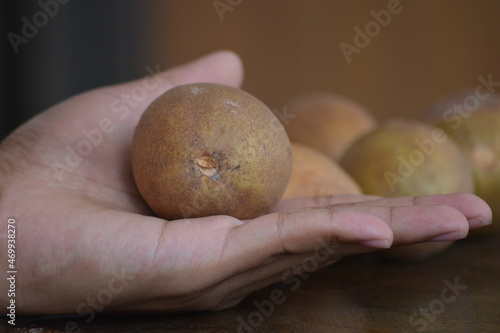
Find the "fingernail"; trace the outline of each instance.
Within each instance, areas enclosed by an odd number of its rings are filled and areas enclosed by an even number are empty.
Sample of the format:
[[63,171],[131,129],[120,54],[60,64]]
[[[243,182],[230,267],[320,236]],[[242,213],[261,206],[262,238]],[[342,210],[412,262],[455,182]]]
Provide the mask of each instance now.
[[429,240],[429,242],[433,242],[450,241],[461,239],[465,238],[467,236],[457,231],[453,231],[455,232],[451,232],[440,235]]
[[468,220],[470,229],[473,229],[488,225],[492,223],[492,221],[488,221],[484,220],[481,216],[479,216]]
[[388,241],[386,240],[367,240],[369,241],[364,241],[360,242],[360,244],[366,246],[376,248],[390,248],[390,245]]

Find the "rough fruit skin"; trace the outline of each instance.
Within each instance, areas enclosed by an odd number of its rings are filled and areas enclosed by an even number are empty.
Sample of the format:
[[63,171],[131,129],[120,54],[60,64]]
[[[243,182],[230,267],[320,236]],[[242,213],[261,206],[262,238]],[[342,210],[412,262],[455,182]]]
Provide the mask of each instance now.
[[[473,112],[467,117],[451,118],[442,121],[437,125],[445,130],[448,135],[454,139],[463,150],[465,155],[471,163],[476,186],[476,194],[487,202],[490,206],[493,212],[494,219],[500,215],[500,207],[499,203],[500,193],[500,107],[489,109],[483,109]],[[486,228],[480,229],[474,232],[483,231],[487,234],[493,230],[500,230],[498,223],[494,223]]]
[[292,142],[293,165],[291,178],[282,199],[311,196],[317,196],[343,194],[361,194],[361,189],[351,177],[335,161],[324,154],[304,145]]
[[289,103],[287,113],[295,116],[289,120],[290,122],[285,128],[291,141],[304,144],[317,150],[338,161],[344,153],[355,140],[375,127],[377,123],[374,117],[361,105],[347,98],[328,93],[313,93],[304,95]]
[[283,126],[270,110],[256,98],[237,88],[211,83],[195,83],[176,87],[163,94],[147,108],[136,127],[132,147],[132,166],[135,182],[142,197],[157,215],[168,220],[216,215],[229,215],[241,219],[251,219],[266,213],[275,205],[285,191],[292,170],[292,157],[290,143]]
[[[340,163],[358,183],[365,194],[388,196],[410,196],[433,195],[461,192],[474,192],[474,184],[470,165],[457,145],[453,140],[445,135],[443,131],[421,122],[397,119],[389,121],[360,139],[346,152]],[[430,258],[443,251],[454,242],[433,242],[397,247],[383,252],[387,258],[409,261],[416,261]]]

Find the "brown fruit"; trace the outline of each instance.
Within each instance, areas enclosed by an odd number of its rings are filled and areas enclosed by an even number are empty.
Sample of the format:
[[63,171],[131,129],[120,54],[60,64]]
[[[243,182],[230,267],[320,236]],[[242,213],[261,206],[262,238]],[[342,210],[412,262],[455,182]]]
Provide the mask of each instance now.
[[230,215],[240,219],[250,219],[266,213],[275,205],[285,191],[292,170],[292,154],[289,140],[281,123],[265,105],[253,96],[236,88],[210,83],[197,83],[176,87],[163,94],[146,109],[136,129],[132,146],[132,167],[138,190],[146,202],[157,215],[166,219],[174,219],[215,215]]
[[316,93],[303,96],[290,103],[288,108],[287,113],[295,115],[285,127],[291,141],[301,143],[309,146],[323,153],[336,160],[340,158],[347,149],[357,138],[371,130],[376,126],[376,122],[374,118],[364,107],[353,101],[347,98],[327,93]]
[[[465,117],[458,114],[449,115],[441,121],[438,125],[445,130],[447,134],[455,140],[462,149],[470,162],[471,163],[476,187],[476,194],[487,202],[492,209],[494,219],[500,217],[500,208],[499,204],[500,192],[500,106],[495,108],[484,108],[469,114]],[[473,231],[476,233],[488,233],[500,231],[500,223],[497,222],[487,227]]]
[[[357,141],[346,153],[340,163],[361,187],[365,194],[388,196],[411,196],[443,194],[457,192],[473,192],[474,186],[470,166],[456,143],[441,130],[420,122],[407,120],[392,120],[382,125]],[[449,246],[450,242],[443,243],[428,243],[393,249],[386,252],[387,256],[409,260],[416,260],[428,258],[439,253]]]
[[470,166],[457,144],[451,139],[440,128],[434,128],[424,123],[408,120],[393,120],[387,122],[358,140],[346,153],[339,163],[354,179],[361,187],[364,193],[385,196],[427,195],[457,192],[473,192],[474,186]]
[[343,194],[361,194],[360,188],[350,176],[333,160],[327,156],[307,146],[292,142],[293,165],[291,177],[286,190],[283,196],[283,199],[298,197]]

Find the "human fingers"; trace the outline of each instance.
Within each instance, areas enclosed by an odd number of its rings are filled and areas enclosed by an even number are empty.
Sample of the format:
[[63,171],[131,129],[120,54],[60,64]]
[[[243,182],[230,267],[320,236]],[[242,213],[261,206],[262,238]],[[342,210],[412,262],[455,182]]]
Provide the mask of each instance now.
[[[311,271],[321,268],[347,255],[370,251],[380,247],[387,248],[392,237],[391,231],[384,222],[367,214],[338,210],[330,213],[327,208],[309,211],[274,214],[235,225],[228,232],[224,240],[217,264],[211,267],[211,271],[217,272],[216,276],[211,273],[204,274],[205,285],[207,286],[194,303],[190,303],[189,307],[196,310],[221,309],[235,304],[248,294],[281,279],[285,280],[300,273],[301,266],[306,262],[314,266]],[[155,300],[141,304],[141,308],[153,309],[163,306]],[[364,244],[350,253],[351,243],[360,243]],[[213,222],[217,217],[203,219],[205,223]],[[310,224],[303,224],[303,220],[309,220]],[[283,222],[288,226],[278,226]],[[287,228],[279,232],[277,228]],[[381,240],[376,238],[386,238],[389,240]]]
[[474,194],[468,193],[454,193],[450,194],[421,196],[389,197],[384,197],[365,195],[343,195],[312,197],[297,198],[285,200],[278,203],[273,210],[277,212],[298,209],[321,207],[326,207],[332,205],[351,205],[362,206],[366,205],[373,206],[420,206],[441,205],[453,207],[462,213],[469,222],[469,229],[475,229],[490,224],[492,220],[492,214],[491,209],[485,201]]
[[461,212],[469,222],[469,229],[476,229],[491,224],[492,218],[492,213],[491,209],[485,201],[474,194],[468,193],[453,193],[451,194],[425,196],[413,196],[389,198],[380,198],[369,203],[370,205],[385,206],[383,205],[400,206],[421,206],[442,205],[452,207]]
[[234,227],[229,231],[225,241],[224,253],[222,259],[232,270],[228,275],[232,275],[258,267],[275,257],[291,255],[299,255],[314,251],[318,244],[345,244],[360,243],[377,248],[388,248],[392,242],[392,231],[386,222],[376,216],[362,212],[358,212],[346,207],[330,207],[269,214]]
[[[162,235],[156,249],[155,271],[159,273],[159,284],[162,280],[161,276],[168,276],[171,297],[150,294],[139,305],[139,309],[175,308],[179,310],[202,310],[227,307],[237,302],[248,293],[280,280],[303,273],[296,269],[306,262],[315,266],[309,269],[311,272],[345,256],[386,248],[392,243],[393,231],[396,244],[408,244],[434,238],[444,232],[461,228],[456,222],[459,212],[449,206],[407,207],[334,206],[328,208],[308,209],[283,213],[275,213],[242,223],[224,216],[170,222]],[[165,267],[165,263],[174,261],[158,258],[173,255],[167,250],[176,247],[171,243],[177,239],[192,240],[184,244],[194,248],[175,255],[175,262],[191,263],[192,268]],[[186,283],[185,276],[193,273],[192,269],[198,271],[196,282]],[[175,304],[186,298],[186,303],[179,309]],[[441,223],[429,221],[429,215]],[[172,268],[176,271],[177,275],[172,275]],[[193,299],[192,288],[197,296]]]
[[447,241],[459,239],[467,235],[469,226],[466,216],[460,211],[451,206],[443,205],[403,206],[353,204],[275,213],[266,215],[233,228],[226,239],[225,254],[231,263],[230,267],[238,267],[242,271],[258,266],[270,258],[282,255],[293,255],[307,253],[313,251],[319,240],[326,244],[356,244],[377,248],[388,247],[392,244],[396,245],[411,244],[428,241]]
[[340,204],[349,204],[370,201],[381,198],[380,196],[366,195],[329,195],[327,196],[301,197],[286,199],[278,202],[276,206],[272,209],[272,212],[285,212],[293,210],[297,210],[307,208],[316,208],[323,207]]
[[365,212],[383,219],[391,229],[394,235],[394,240],[393,245],[411,244],[429,241],[450,241],[467,237],[469,225],[467,218],[458,210],[450,206],[444,205],[401,206],[391,206],[387,205],[375,206],[359,206],[353,205],[352,209],[359,211]]
[[[305,276],[347,256],[373,251],[384,246],[379,239],[375,241],[365,240],[377,234],[381,239],[385,228],[377,223],[381,222],[391,229],[394,234],[394,245],[412,244],[430,240],[440,242],[443,234],[451,234],[454,239],[462,238],[467,232],[467,221],[460,212],[449,206],[372,206],[361,205],[357,207],[353,206],[334,206],[329,209],[323,208],[267,215],[265,219],[251,221],[233,228],[233,233],[225,241],[225,266],[234,270],[225,274],[228,278],[211,290],[211,307],[224,308],[233,304],[249,293],[277,281],[289,281],[291,284],[300,280],[293,276]],[[283,231],[278,231],[280,223],[284,223]],[[247,241],[243,239],[245,233]],[[390,242],[385,239],[386,245]]]

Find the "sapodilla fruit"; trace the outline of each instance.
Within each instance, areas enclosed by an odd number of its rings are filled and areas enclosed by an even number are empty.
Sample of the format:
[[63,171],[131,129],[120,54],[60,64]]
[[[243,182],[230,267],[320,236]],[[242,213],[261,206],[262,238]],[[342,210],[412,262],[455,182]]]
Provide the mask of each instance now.
[[[474,184],[469,164],[457,144],[440,129],[432,127],[424,123],[410,120],[394,119],[383,124],[378,128],[359,139],[344,155],[340,163],[361,187],[365,194],[394,197],[399,196],[412,196],[445,194],[456,192],[474,192]],[[453,242],[426,243],[395,248],[385,251],[385,255],[389,257],[406,260],[420,260],[432,257],[450,246]]]
[[348,147],[359,137],[371,130],[376,126],[376,120],[367,109],[350,99],[329,93],[312,93],[301,96],[289,103],[287,112],[291,115],[285,127],[291,141],[307,145],[327,155],[335,160],[339,160]]
[[[500,217],[500,109],[500,105],[495,108],[483,108],[468,114],[451,113],[438,124],[451,137],[455,140],[462,149],[465,155],[471,163],[476,187],[475,193],[489,204],[493,212],[494,219]],[[496,233],[500,232],[500,223],[494,223],[490,226],[472,231],[475,233]]]
[[176,87],[166,92],[151,103],[142,116],[135,130],[132,147],[132,169],[137,188],[145,201],[157,215],[168,220],[216,215],[229,215],[241,219],[251,219],[267,213],[279,200],[285,191],[292,169],[292,154],[289,140],[282,125],[273,113],[258,99],[237,88],[211,83],[196,83]]
[[361,190],[358,184],[335,161],[324,154],[304,145],[292,142],[293,165],[291,177],[286,190],[282,198],[285,199],[298,197],[317,196],[343,194],[361,194]]

